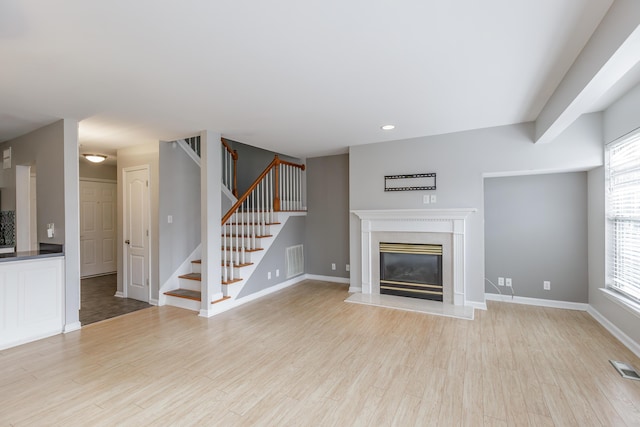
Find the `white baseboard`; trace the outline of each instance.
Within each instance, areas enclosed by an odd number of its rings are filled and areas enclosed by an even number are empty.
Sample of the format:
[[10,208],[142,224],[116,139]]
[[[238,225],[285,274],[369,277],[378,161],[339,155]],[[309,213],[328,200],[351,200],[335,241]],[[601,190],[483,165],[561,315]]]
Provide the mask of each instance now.
[[65,333],[73,332],[74,331],[82,329],[80,328],[82,327],[80,322],[79,321],[68,324],[65,324],[62,332]]
[[620,329],[607,319],[594,308],[590,305],[586,311],[599,323],[621,342],[638,357],[640,358],[640,344],[636,342],[622,331]]
[[465,306],[469,306],[475,308],[473,309],[478,309],[486,311],[487,309],[486,303],[483,303],[471,301],[465,301]]
[[125,298],[125,297],[122,291],[115,291],[117,292],[113,295],[116,297],[121,298]]
[[159,299],[150,298],[149,300],[149,304],[152,305],[157,306],[159,305],[158,300]]
[[485,293],[485,300],[505,302],[519,304],[529,305],[553,308],[570,309],[570,310],[587,311],[589,306],[587,303],[581,303],[562,301],[542,299],[516,296],[495,294],[491,293]]
[[350,283],[350,279],[348,278],[329,276],[320,275],[306,274],[306,279],[324,281],[337,283],[348,284]]
[[268,288],[262,290],[239,299],[230,299],[212,305],[212,308],[202,317],[210,317],[227,311],[249,302],[294,285],[308,278],[303,274]]
[[352,286],[350,286],[348,292],[351,293],[362,293],[362,287]]

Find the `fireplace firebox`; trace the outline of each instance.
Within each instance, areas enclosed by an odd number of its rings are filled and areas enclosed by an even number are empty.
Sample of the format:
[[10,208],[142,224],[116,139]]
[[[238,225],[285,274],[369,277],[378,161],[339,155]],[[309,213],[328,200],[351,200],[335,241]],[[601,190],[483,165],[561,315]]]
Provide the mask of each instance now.
[[432,300],[437,301],[443,301],[442,245],[420,244],[388,243],[380,242],[379,246],[380,260],[380,293],[384,294]]

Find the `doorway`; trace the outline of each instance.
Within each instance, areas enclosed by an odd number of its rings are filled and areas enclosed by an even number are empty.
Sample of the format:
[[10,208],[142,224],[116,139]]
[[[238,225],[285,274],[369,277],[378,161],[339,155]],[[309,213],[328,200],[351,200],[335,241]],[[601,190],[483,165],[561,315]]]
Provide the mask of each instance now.
[[81,273],[82,278],[113,273],[117,271],[116,256],[116,183],[106,181],[80,180],[80,225]]
[[123,232],[124,273],[123,282],[124,296],[145,302],[149,302],[149,260],[150,256],[149,249],[149,216],[150,212],[149,207],[150,203],[148,186],[149,180],[149,165],[144,165],[123,169]]

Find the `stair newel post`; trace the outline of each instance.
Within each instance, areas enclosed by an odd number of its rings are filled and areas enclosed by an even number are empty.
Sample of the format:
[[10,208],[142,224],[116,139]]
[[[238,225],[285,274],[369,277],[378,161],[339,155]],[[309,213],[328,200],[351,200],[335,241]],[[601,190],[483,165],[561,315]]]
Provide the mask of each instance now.
[[296,168],[297,181],[298,185],[297,205],[297,210],[301,210],[301,187],[302,189],[301,180],[301,173],[300,169]]
[[280,164],[278,156],[276,154],[274,164],[275,175],[274,184],[275,192],[273,202],[275,211],[280,211],[281,206],[280,205],[279,181],[279,174]]
[[233,186],[232,193],[236,198],[238,197],[237,184],[237,166],[238,154],[237,150],[233,150],[233,157],[232,155],[233,161]]
[[266,187],[264,179],[261,183],[261,197],[262,201],[261,210],[262,214],[261,215],[261,224],[260,235],[265,235],[266,233],[266,191],[265,193]]
[[268,176],[268,182],[269,196],[267,200],[268,200],[269,210],[269,223],[273,223],[273,180],[272,182],[273,176],[273,170],[270,170]]
[[230,220],[228,220],[222,228],[223,233],[222,240],[223,259],[222,266],[222,281],[225,282],[227,281],[227,224],[228,224]]

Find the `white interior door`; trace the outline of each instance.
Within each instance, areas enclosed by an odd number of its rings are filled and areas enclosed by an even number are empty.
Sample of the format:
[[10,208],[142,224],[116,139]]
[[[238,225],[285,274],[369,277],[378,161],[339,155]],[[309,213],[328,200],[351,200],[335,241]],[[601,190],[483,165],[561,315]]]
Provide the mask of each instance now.
[[80,185],[80,209],[81,277],[113,273],[117,271],[116,256],[116,184],[109,182],[98,182],[81,180]]
[[126,297],[148,302],[149,298],[149,196],[148,185],[149,171],[147,165],[142,167],[128,168],[124,169],[124,208],[123,213],[124,231],[125,281]]

